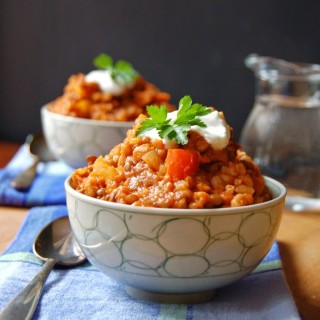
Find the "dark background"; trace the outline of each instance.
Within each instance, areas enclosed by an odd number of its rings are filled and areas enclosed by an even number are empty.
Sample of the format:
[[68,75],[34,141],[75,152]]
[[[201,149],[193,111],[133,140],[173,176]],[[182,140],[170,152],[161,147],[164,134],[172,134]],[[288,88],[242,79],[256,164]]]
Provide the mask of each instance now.
[[92,59],[101,52],[109,53],[115,60],[122,59],[129,60],[145,78],[163,90],[170,92],[174,103],[187,94],[191,95],[194,102],[215,106],[225,112],[228,122],[234,127],[236,139],[240,136],[240,131],[253,104],[254,94],[254,77],[252,72],[245,67],[243,62],[246,56],[253,52],[295,61],[320,63],[320,1],[276,0],[197,0],[193,1],[171,0],[137,0],[133,1],[117,0],[0,0],[0,140],[23,142],[27,133],[41,131],[40,107],[61,94],[70,74],[92,71]]

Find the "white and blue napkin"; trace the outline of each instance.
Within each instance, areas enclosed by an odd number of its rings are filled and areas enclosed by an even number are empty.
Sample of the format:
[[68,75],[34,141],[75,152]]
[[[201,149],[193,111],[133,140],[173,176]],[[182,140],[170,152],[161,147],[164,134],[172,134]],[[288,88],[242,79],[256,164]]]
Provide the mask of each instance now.
[[26,145],[23,145],[6,167],[0,170],[0,205],[23,207],[29,207],[43,205],[53,205],[64,204],[66,203],[64,186],[64,182],[66,178],[73,170],[59,161],[54,161],[46,163],[39,163],[37,170],[37,175],[29,190],[16,190],[11,185],[12,180],[31,164],[31,158],[28,153]]

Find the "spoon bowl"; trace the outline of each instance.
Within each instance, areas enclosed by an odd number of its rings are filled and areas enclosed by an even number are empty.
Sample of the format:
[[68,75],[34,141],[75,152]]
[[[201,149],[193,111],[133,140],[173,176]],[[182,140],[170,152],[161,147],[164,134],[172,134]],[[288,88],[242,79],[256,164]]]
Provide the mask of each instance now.
[[86,258],[80,248],[73,235],[70,225],[68,217],[62,217],[47,225],[38,235],[33,245],[33,251],[36,256],[42,260],[46,261],[50,258],[56,260],[56,264],[69,267],[85,262]]
[[46,162],[55,160],[55,158],[48,148],[44,136],[41,134],[29,134],[26,139],[26,143],[29,154],[32,159],[31,165],[28,167],[11,182],[11,186],[18,190],[24,190],[28,189],[31,185],[36,175],[37,171],[37,167],[39,162]]
[[42,133],[37,133],[39,134],[33,134],[29,135],[29,149],[31,154],[39,158],[41,162],[46,162],[55,160],[54,156],[51,152],[48,147],[45,139]]
[[38,235],[35,240],[33,246],[33,251],[36,256],[45,261],[46,261],[42,268],[33,279],[9,304],[0,314],[0,320],[6,320],[10,319],[21,320],[31,319],[36,308],[45,282],[52,269],[56,264],[68,267],[76,266],[86,261],[86,258],[75,239],[72,232],[68,217],[61,217],[48,224]]

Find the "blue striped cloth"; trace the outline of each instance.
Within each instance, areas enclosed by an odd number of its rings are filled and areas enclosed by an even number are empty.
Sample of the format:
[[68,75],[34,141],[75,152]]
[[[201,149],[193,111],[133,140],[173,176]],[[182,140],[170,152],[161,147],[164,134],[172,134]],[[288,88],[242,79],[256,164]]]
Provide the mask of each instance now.
[[62,163],[63,162],[55,161],[44,163],[39,163],[37,170],[37,175],[33,183],[29,189],[25,191],[20,191],[11,187],[11,181],[20,173],[30,165],[31,161],[30,155],[28,154],[26,146],[23,145],[7,166],[3,169],[0,170],[0,205],[4,205],[22,207],[28,207],[44,205],[52,205],[65,204],[65,199],[64,182],[66,178],[73,170]]
[[[103,275],[89,263],[70,269],[56,269],[52,271],[47,281],[39,304],[35,313],[35,319],[86,319],[147,320],[182,319],[186,320],[221,319],[236,320],[247,319],[282,319],[289,320],[300,319],[291,295],[284,279],[277,243],[275,243],[266,257],[252,274],[233,284],[218,290],[212,301],[200,304],[191,305],[179,304],[165,304],[137,300],[128,296],[122,285]],[[34,207],[28,213],[24,222],[15,239],[0,258],[0,310],[29,282],[40,268],[43,263],[32,254],[32,243],[34,238],[45,225],[56,218],[67,215],[67,208],[63,205],[56,206]]]

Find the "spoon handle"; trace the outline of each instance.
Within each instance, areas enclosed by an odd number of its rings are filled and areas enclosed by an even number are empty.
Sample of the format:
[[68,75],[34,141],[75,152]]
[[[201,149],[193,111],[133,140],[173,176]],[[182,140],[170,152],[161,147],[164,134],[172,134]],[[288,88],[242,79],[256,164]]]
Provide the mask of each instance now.
[[32,183],[36,175],[36,169],[39,162],[39,158],[37,157],[35,157],[34,161],[30,167],[29,167],[15,178],[11,183],[11,186],[19,190],[28,189]]
[[20,320],[27,320],[31,319],[36,308],[45,282],[49,274],[57,261],[53,259],[48,259],[40,270],[33,279],[6,307],[0,314],[0,320],[13,320],[11,319]]

